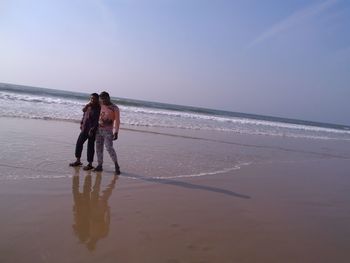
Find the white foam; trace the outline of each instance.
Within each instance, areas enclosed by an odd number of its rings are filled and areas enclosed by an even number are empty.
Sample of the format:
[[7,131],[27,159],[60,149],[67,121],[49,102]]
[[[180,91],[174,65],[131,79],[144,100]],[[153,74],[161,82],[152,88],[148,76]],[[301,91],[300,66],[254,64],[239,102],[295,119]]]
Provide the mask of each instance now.
[[7,92],[0,91],[0,99],[14,101],[20,101],[36,103],[56,104],[71,105],[77,105],[82,106],[84,105],[81,101],[73,100],[62,98],[58,98],[42,96],[38,96],[29,94],[22,94]]
[[208,176],[214,176],[224,174],[226,174],[235,170],[240,170],[243,166],[247,166],[251,164],[251,162],[243,162],[245,163],[240,163],[232,167],[221,169],[220,170],[203,172],[191,174],[177,175],[171,176],[151,177],[145,176],[140,178],[135,176],[130,175],[129,176],[127,172],[124,176],[130,179],[136,180],[143,179],[164,180],[173,179],[190,178],[194,178]]
[[210,172],[204,172],[192,174],[181,175],[164,177],[151,177],[151,179],[171,179],[188,178],[193,178],[197,177],[210,176],[222,174],[225,174],[232,171],[241,169],[242,166],[246,166],[252,164],[249,162],[245,163],[238,164],[232,167]]
[[38,174],[40,175],[30,176],[26,175],[26,176],[13,175],[9,175],[2,177],[0,177],[0,180],[29,180],[46,179],[55,179],[70,178],[73,176],[71,175],[42,175]]
[[229,123],[247,125],[264,126],[268,126],[276,128],[285,128],[303,130],[320,132],[319,131],[325,132],[340,133],[350,134],[350,131],[346,130],[340,130],[329,128],[313,126],[309,126],[300,124],[293,124],[274,121],[270,121],[251,119],[246,118],[230,117],[224,117],[218,116],[193,113],[183,112],[179,112],[167,110],[161,110],[153,109],[141,108],[126,106],[121,106],[125,111],[142,114],[150,114],[167,116],[183,118],[192,119],[199,119],[220,122],[225,122]]
[[[216,131],[256,135],[263,135],[283,137],[300,138],[331,140],[350,140],[350,130],[340,130],[329,128],[286,123],[235,117],[223,116],[218,116],[206,114],[159,109],[121,105],[121,122],[128,125],[150,127],[177,128],[181,129],[200,130]],[[37,119],[43,119],[75,121],[80,121],[82,116],[82,107],[85,102],[77,99],[39,96],[35,95],[10,92],[0,91],[0,117],[17,117]]]

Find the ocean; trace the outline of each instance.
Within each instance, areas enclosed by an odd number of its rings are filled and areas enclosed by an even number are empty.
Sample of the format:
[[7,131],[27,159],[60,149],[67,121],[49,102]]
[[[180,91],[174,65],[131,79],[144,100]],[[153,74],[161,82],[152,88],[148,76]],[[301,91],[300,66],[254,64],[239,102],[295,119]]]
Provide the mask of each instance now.
[[[258,135],[313,139],[322,140],[350,140],[350,126],[314,122],[233,112],[176,105],[152,102],[112,97],[112,101],[120,107],[122,124],[133,126],[148,127],[176,128],[181,129],[216,131],[234,133]],[[51,120],[72,121],[79,122],[82,116],[82,108],[87,101],[90,94],[9,84],[0,83],[0,117],[10,117],[36,119]]]

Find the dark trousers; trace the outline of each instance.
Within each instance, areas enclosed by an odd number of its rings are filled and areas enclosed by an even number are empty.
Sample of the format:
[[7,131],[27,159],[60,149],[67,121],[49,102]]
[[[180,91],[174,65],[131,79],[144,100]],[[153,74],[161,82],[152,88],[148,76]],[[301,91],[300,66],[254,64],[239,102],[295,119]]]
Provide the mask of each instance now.
[[88,140],[87,153],[87,161],[89,162],[93,162],[94,155],[95,149],[95,135],[94,135],[91,137],[88,136],[88,132],[86,131],[82,131],[79,136],[76,145],[75,154],[76,158],[80,158],[82,153],[83,148],[83,144],[84,144],[86,140]]

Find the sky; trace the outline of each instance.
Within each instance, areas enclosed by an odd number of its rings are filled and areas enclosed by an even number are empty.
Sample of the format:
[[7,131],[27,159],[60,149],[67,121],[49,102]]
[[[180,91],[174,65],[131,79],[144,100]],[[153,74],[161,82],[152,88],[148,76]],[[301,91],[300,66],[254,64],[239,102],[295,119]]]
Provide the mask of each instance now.
[[350,1],[346,0],[263,0],[57,0],[0,0],[0,82],[74,91],[91,92],[107,90],[112,96],[203,107],[240,112],[350,125]]

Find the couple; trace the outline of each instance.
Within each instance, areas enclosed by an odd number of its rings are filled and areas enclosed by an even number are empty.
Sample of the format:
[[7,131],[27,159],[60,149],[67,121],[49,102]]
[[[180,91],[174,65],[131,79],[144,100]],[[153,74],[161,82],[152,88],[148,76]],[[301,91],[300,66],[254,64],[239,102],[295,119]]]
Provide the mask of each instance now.
[[[88,139],[87,156],[88,164],[82,168],[85,170],[92,170],[98,172],[102,172],[103,158],[103,146],[105,145],[106,149],[115,165],[115,172],[118,176],[120,173],[120,168],[118,164],[117,157],[115,150],[113,147],[113,141],[118,139],[118,134],[120,123],[120,115],[119,108],[111,102],[109,94],[104,91],[99,95],[95,93],[91,94],[90,101],[83,109],[83,116],[80,127],[81,131],[76,144],[75,155],[76,161],[70,164],[71,167],[81,166],[82,164],[80,160],[84,142]],[[95,149],[95,139],[96,141],[96,151],[98,163],[97,167],[95,169],[92,165]]]

